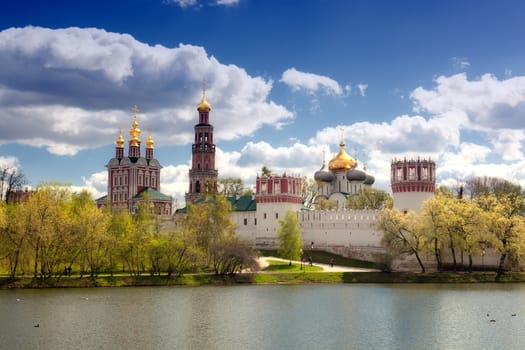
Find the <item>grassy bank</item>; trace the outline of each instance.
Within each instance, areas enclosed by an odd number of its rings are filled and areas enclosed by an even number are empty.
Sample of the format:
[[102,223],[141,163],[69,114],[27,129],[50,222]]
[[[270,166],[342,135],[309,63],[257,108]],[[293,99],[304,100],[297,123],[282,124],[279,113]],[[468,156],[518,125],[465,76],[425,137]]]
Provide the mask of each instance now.
[[[491,283],[495,282],[496,274],[492,272],[454,273],[437,273],[417,274],[369,272],[365,273],[349,272],[310,272],[263,273],[245,273],[232,276],[218,276],[211,274],[193,274],[180,277],[154,276],[117,276],[111,277],[107,276],[94,278],[80,278],[76,277],[40,279],[26,278],[19,278],[14,280],[4,277],[0,278],[0,288],[4,289],[21,288],[70,288],[103,287],[154,286],[187,286],[210,285],[259,284],[299,284],[322,283]],[[512,282],[525,282],[525,273],[507,273],[501,277],[499,283]]]

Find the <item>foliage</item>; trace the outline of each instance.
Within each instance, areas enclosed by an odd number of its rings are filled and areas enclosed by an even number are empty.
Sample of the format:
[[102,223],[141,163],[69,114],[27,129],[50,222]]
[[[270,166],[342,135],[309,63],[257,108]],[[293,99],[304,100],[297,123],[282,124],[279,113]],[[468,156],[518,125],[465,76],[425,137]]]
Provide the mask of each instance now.
[[229,177],[230,178],[223,178],[219,179],[217,185],[218,189],[218,193],[226,197],[233,196],[241,195],[245,192],[244,185],[242,179]]
[[261,171],[262,175],[265,176],[271,176],[272,173],[270,169],[266,166],[262,166]]
[[425,268],[420,256],[425,246],[426,238],[414,212],[402,213],[396,209],[385,209],[382,213],[378,222],[377,227],[384,232],[382,242],[389,253],[395,256],[402,254],[414,254],[424,274]]
[[346,207],[350,209],[373,209],[377,210],[385,208],[393,208],[393,200],[391,196],[386,192],[382,190],[373,188],[372,187],[368,187],[361,190],[358,194],[354,195],[348,197]]
[[314,179],[304,176],[302,179],[302,198],[303,206],[307,208],[312,208],[314,205],[314,201],[316,197],[318,194],[319,189],[317,184]]
[[301,239],[301,231],[296,214],[292,210],[287,210],[284,219],[278,221],[280,226],[278,229],[279,246],[278,253],[280,257],[287,259],[294,260],[298,260],[301,256],[301,249],[303,245]]
[[320,196],[318,196],[315,201],[315,209],[318,210],[334,210],[338,208],[338,204],[337,200],[330,200],[324,197]]

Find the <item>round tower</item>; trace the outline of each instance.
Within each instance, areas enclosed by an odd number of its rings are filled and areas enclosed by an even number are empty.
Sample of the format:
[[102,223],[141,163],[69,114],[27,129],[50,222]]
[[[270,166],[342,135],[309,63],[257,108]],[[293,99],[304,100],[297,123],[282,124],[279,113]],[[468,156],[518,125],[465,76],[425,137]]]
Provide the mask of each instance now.
[[429,159],[420,159],[418,156],[417,160],[412,159],[408,160],[406,158],[403,160],[394,159],[391,164],[391,184],[393,195],[394,207],[401,211],[405,212],[411,210],[419,212],[422,204],[425,200],[434,196],[435,188],[435,175],[436,167],[435,162]]

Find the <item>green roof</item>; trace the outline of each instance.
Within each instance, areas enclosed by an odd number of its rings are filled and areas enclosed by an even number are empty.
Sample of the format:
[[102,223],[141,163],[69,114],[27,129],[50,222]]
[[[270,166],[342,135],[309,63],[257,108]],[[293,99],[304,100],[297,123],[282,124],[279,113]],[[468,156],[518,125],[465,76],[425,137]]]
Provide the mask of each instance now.
[[254,197],[250,195],[244,195],[242,196],[237,197],[235,196],[227,197],[227,200],[231,203],[233,207],[233,211],[255,211],[256,209],[256,202]]
[[145,193],[150,200],[161,200],[172,201],[172,197],[164,194],[153,189],[148,187],[146,187],[137,193],[133,198],[134,199],[141,199],[143,194]]
[[[256,211],[256,202],[254,196],[250,195],[244,195],[239,197],[233,196],[225,197],[232,206],[233,211],[237,212],[248,211]],[[196,200],[193,204],[199,204],[204,202],[207,199],[203,196]],[[176,213],[180,213],[184,214],[187,213],[187,206],[176,210]]]

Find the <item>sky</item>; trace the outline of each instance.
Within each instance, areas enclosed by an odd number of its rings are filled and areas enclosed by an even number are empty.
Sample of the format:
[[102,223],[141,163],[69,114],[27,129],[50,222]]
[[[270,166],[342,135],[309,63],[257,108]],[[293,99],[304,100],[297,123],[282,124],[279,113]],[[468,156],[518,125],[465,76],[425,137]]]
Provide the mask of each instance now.
[[126,141],[133,121],[133,106],[138,106],[137,120],[145,142],[148,127],[155,142],[155,156],[162,165],[161,191],[174,197],[180,207],[187,189],[193,135],[205,80],[206,98],[212,107],[210,114],[217,148],[216,162],[219,178],[239,177],[250,187],[263,165],[275,172],[312,177],[325,158],[327,163],[338,151],[343,136],[347,151],[377,179],[374,186],[390,193],[390,165],[393,159],[430,158],[436,162],[438,184],[453,188],[475,176],[499,177],[525,186],[524,134],[525,118],[525,1],[445,0],[364,1],[343,0],[134,0],[46,1],[8,0],[0,2],[0,166],[10,166],[24,173],[31,187],[50,180],[70,183],[74,189],[89,189],[95,199],[107,193],[107,162],[115,155],[115,143],[121,127]]

